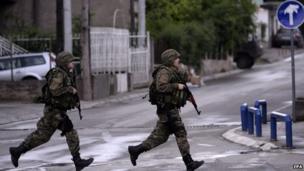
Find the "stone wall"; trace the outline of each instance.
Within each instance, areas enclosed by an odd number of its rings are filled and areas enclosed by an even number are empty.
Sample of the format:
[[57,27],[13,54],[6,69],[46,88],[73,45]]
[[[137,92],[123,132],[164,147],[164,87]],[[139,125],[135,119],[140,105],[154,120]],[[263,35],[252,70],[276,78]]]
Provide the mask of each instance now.
[[[8,81],[0,81],[0,101],[24,101],[31,102],[38,97],[41,96],[41,89],[45,82],[46,81],[18,81],[14,82]],[[96,100],[108,97],[113,95],[121,93],[126,92],[131,89],[128,84],[129,82],[128,75],[125,73],[119,73],[117,74],[105,74],[97,76],[92,76],[93,88],[93,99]],[[77,83],[78,90],[81,98],[82,96],[82,90],[81,79],[78,78]]]
[[206,59],[202,60],[202,72],[201,74],[202,76],[211,75],[218,73],[230,71],[236,68],[235,63],[234,65],[233,59],[232,57],[228,57],[226,60],[222,59],[220,60]]
[[33,101],[33,99],[41,95],[41,89],[45,82],[43,81],[32,81],[28,80],[30,81],[18,81],[14,82],[8,81],[1,81],[0,84],[0,101],[29,101],[29,102]]

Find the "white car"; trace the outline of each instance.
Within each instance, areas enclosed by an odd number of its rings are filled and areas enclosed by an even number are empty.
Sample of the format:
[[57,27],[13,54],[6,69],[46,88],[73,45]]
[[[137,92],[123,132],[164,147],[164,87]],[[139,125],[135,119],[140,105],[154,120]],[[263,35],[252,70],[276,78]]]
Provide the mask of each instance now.
[[[56,58],[54,54],[48,52],[44,52],[42,53],[35,53],[19,54],[13,55],[13,58],[9,57],[11,56],[6,56],[0,57],[0,80],[5,80],[9,81],[13,78],[12,77],[11,71],[13,71],[13,77],[14,81],[27,80],[41,80],[45,79],[45,75],[50,69],[55,67],[55,58]],[[11,63],[13,67],[13,69],[11,69],[11,68]]]

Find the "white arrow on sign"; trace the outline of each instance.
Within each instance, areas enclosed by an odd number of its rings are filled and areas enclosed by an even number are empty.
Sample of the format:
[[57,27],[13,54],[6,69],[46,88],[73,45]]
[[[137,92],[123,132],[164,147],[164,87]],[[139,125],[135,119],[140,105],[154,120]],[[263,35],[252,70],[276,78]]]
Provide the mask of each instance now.
[[294,13],[298,13],[298,9],[301,7],[299,5],[291,4],[284,10],[284,14],[288,14],[289,16],[289,23],[290,25],[294,25],[294,21],[293,16]]

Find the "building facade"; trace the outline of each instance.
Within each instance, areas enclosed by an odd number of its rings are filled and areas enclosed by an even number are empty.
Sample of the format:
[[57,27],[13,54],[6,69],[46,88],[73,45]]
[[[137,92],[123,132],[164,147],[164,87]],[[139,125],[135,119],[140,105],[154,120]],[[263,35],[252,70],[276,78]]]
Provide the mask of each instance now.
[[[56,34],[56,0],[1,0],[0,5],[0,34],[6,34],[12,31],[17,33],[20,32],[39,32],[49,34]],[[131,21],[131,16],[136,17],[134,10],[134,6],[135,0],[90,0],[90,25],[96,27],[109,27],[122,28],[129,29],[135,27],[130,25],[135,23],[134,17]],[[82,0],[72,0],[72,11],[73,27],[74,31],[80,30],[80,23]]]

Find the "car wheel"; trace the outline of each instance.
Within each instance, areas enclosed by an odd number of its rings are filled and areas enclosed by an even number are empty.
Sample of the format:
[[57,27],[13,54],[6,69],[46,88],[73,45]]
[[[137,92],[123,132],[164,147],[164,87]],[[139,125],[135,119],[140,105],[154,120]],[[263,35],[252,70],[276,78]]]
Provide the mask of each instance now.
[[241,69],[248,69],[252,68],[252,67],[254,64],[254,59],[248,55],[247,54],[243,54],[239,56],[236,60],[237,67]]
[[296,47],[299,48],[303,48],[303,43],[299,41],[297,42],[295,42]]
[[24,80],[28,81],[31,80],[39,80],[37,78],[33,77],[26,77],[21,80]]

